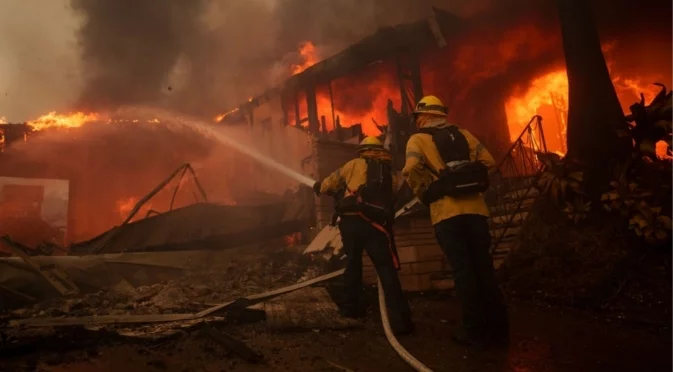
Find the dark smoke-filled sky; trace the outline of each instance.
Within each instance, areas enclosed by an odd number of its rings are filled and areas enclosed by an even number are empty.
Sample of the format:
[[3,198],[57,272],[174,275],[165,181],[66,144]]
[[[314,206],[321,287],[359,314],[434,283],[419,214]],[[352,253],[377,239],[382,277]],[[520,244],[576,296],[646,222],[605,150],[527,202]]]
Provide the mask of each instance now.
[[[466,16],[478,15],[475,19],[498,32],[529,17],[537,18],[535,23],[556,27],[553,3],[549,0],[214,0],[123,0],[109,1],[87,0],[40,0],[31,2],[5,1],[0,3],[0,14],[7,16],[0,25],[0,117],[5,116],[12,121],[28,120],[49,111],[65,111],[72,109],[110,108],[129,103],[158,104],[200,115],[210,115],[225,110],[289,77],[291,65],[296,62],[298,45],[307,39],[315,42],[322,57],[333,54],[382,26],[416,20],[430,13],[432,5]],[[647,9],[628,1],[595,0],[602,34],[612,35],[621,34],[645,43],[670,43],[670,0],[653,0]],[[643,40],[637,30],[642,28],[659,29]]]

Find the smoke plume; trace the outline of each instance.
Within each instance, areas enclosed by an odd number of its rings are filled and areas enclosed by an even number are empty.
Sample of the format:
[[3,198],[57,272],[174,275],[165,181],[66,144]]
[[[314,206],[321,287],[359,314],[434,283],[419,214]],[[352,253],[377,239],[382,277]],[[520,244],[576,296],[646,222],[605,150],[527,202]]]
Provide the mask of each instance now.
[[200,25],[200,16],[204,7],[204,0],[154,0],[140,1],[130,0],[108,1],[86,0],[72,0],[72,8],[85,16],[85,22],[79,32],[83,64],[88,80],[80,98],[80,106],[90,109],[109,108],[121,105],[154,102],[158,101],[164,91],[170,89],[166,81],[181,54],[191,40],[199,34]]

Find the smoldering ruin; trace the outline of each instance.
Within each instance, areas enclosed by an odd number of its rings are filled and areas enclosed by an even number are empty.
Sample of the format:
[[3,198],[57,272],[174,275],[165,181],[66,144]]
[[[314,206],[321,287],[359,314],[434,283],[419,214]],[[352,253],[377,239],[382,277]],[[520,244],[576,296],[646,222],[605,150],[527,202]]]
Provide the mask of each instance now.
[[[485,196],[491,215],[491,255],[509,302],[514,333],[508,355],[454,347],[448,337],[460,320],[452,270],[436,241],[427,211],[404,185],[399,191],[395,237],[401,264],[399,279],[410,299],[418,331],[400,343],[434,370],[518,370],[552,366],[558,370],[596,370],[670,369],[670,281],[670,246],[652,238],[661,234],[655,225],[647,237],[598,212],[578,212],[574,198],[560,201],[570,206],[558,213],[546,181],[566,158],[591,163],[569,149],[573,124],[569,120],[571,75],[566,69],[569,47],[555,1],[371,1],[185,1],[109,2],[72,0],[68,5],[81,21],[76,34],[82,90],[72,102],[23,118],[9,111],[0,129],[0,359],[14,370],[91,370],[406,370],[407,365],[385,339],[374,289],[377,279],[371,260],[363,257],[368,317],[357,322],[339,314],[343,251],[338,229],[332,227],[334,199],[314,196],[310,188],[223,144],[187,121],[187,116],[312,180],[320,180],[356,155],[357,144],[365,135],[379,137],[393,155],[396,171],[402,168],[413,106],[423,95],[438,95],[448,107],[449,119],[473,132],[494,156],[499,167]],[[670,144],[671,66],[670,3],[651,1],[647,7],[595,0],[590,8],[614,91],[636,143],[653,143],[645,150],[635,149],[633,157],[650,159],[631,168],[635,182],[657,198],[641,200],[663,217],[670,216]],[[608,191],[594,203],[617,203]]]

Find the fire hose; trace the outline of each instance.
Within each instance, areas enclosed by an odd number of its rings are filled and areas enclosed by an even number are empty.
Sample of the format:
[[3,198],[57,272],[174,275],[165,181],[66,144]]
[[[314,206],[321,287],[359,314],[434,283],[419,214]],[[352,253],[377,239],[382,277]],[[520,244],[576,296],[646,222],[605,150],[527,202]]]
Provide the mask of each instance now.
[[[385,294],[380,279],[377,274],[378,288],[378,296],[380,312],[384,332],[389,343],[399,356],[408,364],[417,371],[422,372],[431,372],[433,371],[422,363],[411,354],[399,343],[392,330],[385,301]],[[415,198],[407,203],[395,213],[395,219],[405,214],[420,202],[418,198]],[[332,220],[331,226],[336,226],[339,216],[335,215]]]
[[378,295],[380,311],[384,332],[389,343],[401,358],[417,371],[422,372],[432,372],[432,370],[426,366],[407,351],[399,342],[395,336],[390,325],[387,308],[385,302],[385,294],[380,279],[377,275],[378,285]]
[[[426,366],[412,355],[399,343],[392,330],[385,301],[385,295],[380,278],[377,276],[378,296],[380,312],[384,332],[389,343],[401,358],[413,368],[417,371],[422,372],[432,372],[432,370]],[[397,218],[405,213],[413,207],[420,201],[416,197],[413,200],[406,204],[395,214],[395,218]]]

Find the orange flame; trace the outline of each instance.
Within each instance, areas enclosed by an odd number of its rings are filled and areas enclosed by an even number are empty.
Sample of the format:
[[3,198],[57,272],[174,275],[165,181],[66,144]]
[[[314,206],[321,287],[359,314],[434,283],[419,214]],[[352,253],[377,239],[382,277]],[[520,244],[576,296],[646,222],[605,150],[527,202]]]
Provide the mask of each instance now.
[[101,120],[100,114],[79,112],[71,114],[58,114],[55,112],[51,112],[42,116],[35,120],[27,122],[27,125],[31,126],[33,130],[38,131],[50,128],[77,128],[91,122]]
[[234,113],[239,111],[239,108],[235,108],[227,112],[215,116],[213,120],[217,123],[218,123],[228,116]]
[[[129,215],[139,200],[139,198],[135,197],[130,197],[121,199],[116,202],[117,210],[122,221],[126,219]],[[146,202],[141,208],[135,216],[136,218],[144,216],[147,212],[152,206],[151,202]]]
[[[515,140],[531,117],[537,114],[544,118],[544,129],[548,150],[564,154],[565,152],[568,106],[568,81],[565,69],[558,69],[533,79],[526,90],[509,98],[505,105],[511,140]],[[639,94],[642,92],[647,102],[651,101],[658,92],[659,88],[653,85],[645,83],[636,78],[623,78],[612,73],[612,78],[618,98],[624,111],[628,112],[630,104],[639,100]]]
[[1,117],[0,118],[0,124],[8,124],[8,120],[3,116]]
[[[387,65],[383,66],[378,64],[367,67],[372,71],[367,75],[376,74],[377,78],[375,82],[363,82],[359,76],[355,75],[338,78],[331,82],[331,87],[323,86],[317,87],[316,96],[317,114],[319,122],[320,130],[334,131],[336,125],[337,117],[341,127],[347,128],[357,124],[361,124],[363,133],[367,135],[377,135],[381,133],[377,126],[384,126],[388,125],[387,108],[388,99],[392,99],[395,104],[399,104],[399,88],[394,77]],[[293,64],[291,70],[293,75],[300,73],[319,62],[321,58],[313,42],[307,41],[300,45],[301,64]],[[306,98],[301,96],[298,100],[299,106],[298,110],[302,127],[308,127]],[[287,114],[289,122],[293,125],[297,121],[295,109],[291,109]],[[369,108],[355,107],[351,106],[353,101],[365,101],[370,103]],[[322,125],[321,117],[325,117],[325,126]],[[357,106],[362,106],[358,102]]]
[[292,74],[295,75],[300,73],[320,61],[320,58],[317,52],[315,45],[310,41],[305,41],[300,46],[299,53],[301,57],[301,64],[292,64]]
[[137,203],[138,199],[134,197],[128,197],[130,198],[123,199],[116,202],[117,206],[117,210],[122,219],[125,219],[129,214],[132,210],[136,203]]
[[90,113],[78,112],[70,114],[58,114],[54,111],[42,116],[35,120],[26,122],[34,131],[40,131],[52,128],[78,128],[93,122],[104,122],[108,124],[131,123],[137,123],[141,122],[153,124],[160,123],[160,120],[156,118],[143,120],[138,119],[118,118],[110,118],[105,115],[97,113]]

